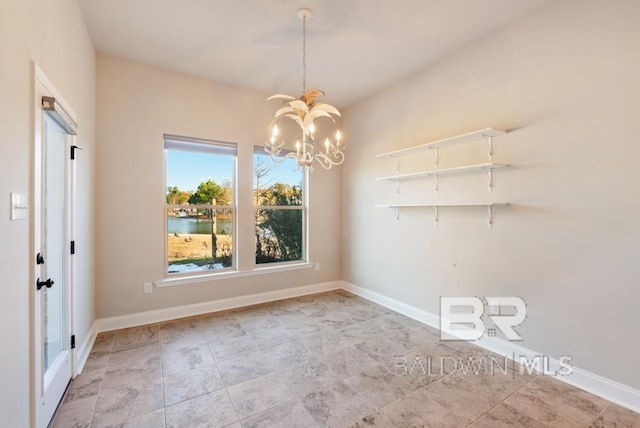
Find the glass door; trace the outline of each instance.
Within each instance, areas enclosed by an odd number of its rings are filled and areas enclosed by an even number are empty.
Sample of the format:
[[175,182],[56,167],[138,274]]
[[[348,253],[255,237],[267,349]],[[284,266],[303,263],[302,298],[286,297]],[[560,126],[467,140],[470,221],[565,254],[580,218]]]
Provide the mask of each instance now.
[[36,109],[35,120],[33,242],[35,253],[34,284],[34,337],[35,389],[34,393],[36,417],[36,427],[48,427],[69,383],[72,374],[71,327],[71,262],[70,258],[71,198],[71,181],[69,152],[73,137],[60,124],[60,118],[51,111],[45,111],[44,99],[54,100],[48,87],[40,79],[36,86]]

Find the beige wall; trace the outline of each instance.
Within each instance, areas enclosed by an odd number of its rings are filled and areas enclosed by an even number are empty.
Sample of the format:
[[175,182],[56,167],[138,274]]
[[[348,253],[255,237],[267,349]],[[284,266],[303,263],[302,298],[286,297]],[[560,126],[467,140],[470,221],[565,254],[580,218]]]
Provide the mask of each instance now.
[[[554,356],[572,355],[576,366],[640,389],[638,328],[640,324],[638,244],[640,240],[640,168],[640,125],[638,103],[640,96],[640,3],[634,0],[558,1],[501,31],[470,46],[422,72],[401,81],[345,111],[346,133],[352,142],[343,173],[343,280],[438,314],[440,296],[521,296],[528,302],[528,318],[521,328],[525,347]],[[399,202],[422,202],[507,201],[513,205],[497,210],[493,230],[487,229],[486,214],[479,208],[442,209],[438,227],[427,209],[404,210],[397,224],[390,209],[374,208],[374,204],[395,202],[394,185],[374,181],[375,177],[393,174],[392,161],[374,158],[375,154],[436,140],[489,126],[512,130],[510,134],[495,139],[494,161],[513,164],[508,170],[495,172],[495,189],[489,194],[482,174],[442,178],[437,197],[429,179],[401,184]],[[484,142],[440,150],[442,168],[487,160]],[[430,154],[401,161],[401,173],[432,168]]]
[[307,270],[214,281],[190,285],[157,288],[150,294],[143,294],[143,282],[164,279],[164,194],[163,133],[238,143],[239,265],[241,269],[251,269],[253,257],[252,158],[253,146],[264,143],[277,104],[266,102],[267,94],[174,73],[99,54],[97,64],[97,190],[97,286],[96,309],[98,319],[304,285],[321,283],[340,279],[340,170],[325,171],[320,168],[310,176],[310,260],[321,264],[321,271]]
[[0,2],[0,92],[2,96],[0,111],[2,135],[0,142],[0,276],[0,338],[3,348],[0,358],[0,416],[3,426],[26,427],[30,425],[29,395],[31,382],[30,375],[31,324],[30,297],[34,289],[28,275],[35,257],[31,254],[29,221],[9,221],[9,192],[31,194],[33,131],[33,77],[31,60],[35,61],[76,112],[79,123],[78,145],[84,148],[78,168],[77,242],[81,250],[76,258],[78,268],[76,293],[77,309],[75,316],[77,341],[81,344],[86,338],[94,319],[93,292],[93,155],[95,75],[95,54],[76,0],[10,0]]

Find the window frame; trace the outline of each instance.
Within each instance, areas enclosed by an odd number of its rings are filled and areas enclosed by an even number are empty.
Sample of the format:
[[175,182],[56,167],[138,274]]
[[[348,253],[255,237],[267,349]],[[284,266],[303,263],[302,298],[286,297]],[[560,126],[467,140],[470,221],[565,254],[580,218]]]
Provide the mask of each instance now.
[[[164,247],[164,280],[175,280],[210,276],[218,274],[228,274],[238,271],[238,251],[237,247],[238,221],[238,191],[237,187],[238,165],[238,150],[237,143],[215,140],[163,134],[163,187]],[[219,154],[233,156],[233,173],[230,179],[232,190],[231,205],[196,204],[188,207],[198,209],[211,209],[215,211],[223,209],[231,210],[232,228],[231,250],[232,266],[215,269],[169,273],[168,251],[169,239],[167,210],[175,208],[185,208],[181,205],[169,204],[166,199],[167,185],[167,150],[175,150],[190,151],[200,153]],[[185,147],[208,147],[209,150],[196,150],[180,149],[181,145]],[[167,147],[168,141],[171,147]]]
[[[295,260],[282,261],[276,262],[256,263],[256,246],[254,241],[253,250],[253,270],[263,270],[294,265],[309,264],[308,226],[309,222],[309,191],[309,170],[301,165],[302,171],[302,175],[301,186],[302,196],[300,205],[255,205],[253,182],[254,176],[254,171],[252,167],[252,193],[253,221],[253,234],[254,238],[257,225],[256,216],[257,210],[263,209],[302,210],[301,218],[302,216],[302,258]],[[264,146],[254,145],[254,149],[252,153],[252,165],[254,165],[256,154],[267,156],[268,160],[278,166],[282,164],[272,159],[266,152]],[[294,152],[290,150],[282,150],[282,158],[288,154]]]

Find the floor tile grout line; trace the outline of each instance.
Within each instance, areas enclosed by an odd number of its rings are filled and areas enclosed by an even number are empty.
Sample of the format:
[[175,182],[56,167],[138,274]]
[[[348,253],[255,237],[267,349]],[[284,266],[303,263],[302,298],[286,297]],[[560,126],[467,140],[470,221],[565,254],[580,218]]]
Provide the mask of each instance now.
[[612,403],[609,401],[607,401],[607,402],[600,412],[592,419],[589,426],[593,425],[596,421],[605,411]]
[[470,426],[497,407],[502,404],[509,398],[514,395],[518,393],[528,385],[534,381],[536,377],[533,377],[533,378],[511,393],[509,394],[493,406],[478,416],[474,419],[473,419],[466,425]]
[[91,416],[89,422],[89,426],[91,426],[93,422],[95,416],[95,412],[98,405],[98,400],[100,397],[100,393],[102,390],[103,384],[107,374],[107,369],[109,365],[109,361],[111,360],[111,356],[113,351],[113,346],[115,342],[115,333],[111,340],[111,344],[109,347],[109,351],[107,360],[105,366],[105,371],[98,387],[98,391],[96,395],[96,399],[91,412]]

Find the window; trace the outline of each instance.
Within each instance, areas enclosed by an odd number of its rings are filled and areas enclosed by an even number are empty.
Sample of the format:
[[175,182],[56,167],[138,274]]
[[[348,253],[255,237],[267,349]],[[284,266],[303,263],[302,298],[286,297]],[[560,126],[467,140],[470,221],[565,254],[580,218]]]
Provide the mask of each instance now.
[[254,147],[254,171],[253,188],[255,219],[255,261],[256,265],[263,264],[306,260],[305,249],[306,213],[304,190],[305,176],[304,168],[299,168],[295,159],[288,158],[279,163],[274,162],[264,151],[262,147]]
[[167,274],[174,274],[216,270],[233,268],[235,264],[234,236],[235,228],[235,177],[237,149],[235,144],[164,135],[166,187],[166,267]]

